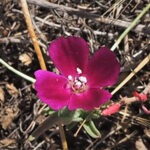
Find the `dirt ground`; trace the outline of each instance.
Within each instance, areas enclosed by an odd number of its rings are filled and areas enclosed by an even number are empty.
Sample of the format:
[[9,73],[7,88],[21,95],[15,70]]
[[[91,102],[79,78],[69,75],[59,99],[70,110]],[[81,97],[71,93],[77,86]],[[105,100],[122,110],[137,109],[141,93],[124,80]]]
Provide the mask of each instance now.
[[[99,47],[104,46],[111,47],[121,34],[144,8],[150,1],[148,0],[112,0],[108,1],[102,0],[48,0],[49,5],[44,3],[44,0],[37,1],[33,0],[28,0],[29,9],[31,14],[33,23],[38,39],[48,70],[58,72],[49,57],[47,49],[50,43],[57,38],[61,36],[67,37],[71,35],[84,38],[89,44],[91,56]],[[139,101],[128,104],[122,104],[120,111],[110,116],[102,116],[98,119],[94,120],[96,126],[101,134],[101,138],[96,139],[92,138],[82,128],[77,137],[73,136],[79,127],[80,123],[75,126],[72,130],[67,131],[64,127],[69,149],[74,150],[148,150],[150,146],[150,115],[142,109],[142,104],[150,110],[150,65],[148,62],[136,75],[113,96],[111,101],[117,102],[121,101],[124,97],[129,98],[133,98],[132,92],[136,91],[140,93],[147,89],[148,100],[143,102]],[[45,117],[43,113],[38,114],[44,104],[38,98],[34,89],[34,85],[30,82],[18,76],[9,70],[0,63],[0,150],[57,150],[62,149],[58,127],[55,125],[43,134],[37,139],[32,142],[27,140],[30,135],[41,123]],[[15,0],[0,0],[0,58],[16,69],[34,78],[34,72],[40,68],[38,60],[31,40],[26,25],[19,1]],[[122,41],[115,51],[114,50],[121,65],[121,71],[118,83],[113,86],[108,88],[109,92],[116,88],[136,66],[142,62],[145,57],[149,55],[150,51],[150,10],[142,18],[138,23],[136,27],[131,30]],[[101,21],[100,17],[107,18]],[[43,1],[42,4],[38,2]]]

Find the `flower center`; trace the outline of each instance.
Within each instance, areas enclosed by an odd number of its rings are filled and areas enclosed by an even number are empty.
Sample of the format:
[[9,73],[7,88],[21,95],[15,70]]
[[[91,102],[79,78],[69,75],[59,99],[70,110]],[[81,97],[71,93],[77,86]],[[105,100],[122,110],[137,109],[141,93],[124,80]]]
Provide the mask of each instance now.
[[87,78],[81,75],[82,74],[82,70],[79,68],[77,68],[77,72],[78,74],[74,79],[70,74],[68,77],[69,82],[69,86],[70,86],[73,92],[77,93],[81,93],[87,89]]

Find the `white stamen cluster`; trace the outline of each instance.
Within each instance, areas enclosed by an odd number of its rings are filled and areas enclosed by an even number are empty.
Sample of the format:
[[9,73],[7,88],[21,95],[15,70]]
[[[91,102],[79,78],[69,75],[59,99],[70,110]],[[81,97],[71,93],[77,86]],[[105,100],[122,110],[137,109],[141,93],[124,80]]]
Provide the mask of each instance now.
[[79,68],[76,69],[76,70],[78,74],[78,76],[74,78],[70,75],[68,75],[69,84],[73,91],[78,93],[82,92],[87,89],[86,82],[87,84],[87,78],[83,76],[81,76],[82,72],[83,71]]

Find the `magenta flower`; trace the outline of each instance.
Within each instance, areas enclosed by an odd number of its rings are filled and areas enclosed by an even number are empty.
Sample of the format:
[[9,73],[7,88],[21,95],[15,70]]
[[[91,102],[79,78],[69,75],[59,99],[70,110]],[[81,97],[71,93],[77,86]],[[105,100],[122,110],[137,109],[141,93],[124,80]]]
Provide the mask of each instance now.
[[55,110],[58,110],[68,105],[68,109],[71,110],[81,108],[85,110],[91,110],[103,104],[111,98],[111,94],[107,91],[101,88],[116,83],[120,70],[120,66],[116,59],[115,54],[107,48],[103,47],[98,50],[90,60],[88,59],[89,55],[89,48],[87,43],[81,38],[73,37],[71,36],[66,39],[63,37],[58,38],[52,42],[49,48],[49,54],[55,65],[58,69],[60,71],[61,75],[56,74],[48,71],[39,70],[35,72],[36,81],[35,86],[36,91],[37,89],[37,96],[45,103]]

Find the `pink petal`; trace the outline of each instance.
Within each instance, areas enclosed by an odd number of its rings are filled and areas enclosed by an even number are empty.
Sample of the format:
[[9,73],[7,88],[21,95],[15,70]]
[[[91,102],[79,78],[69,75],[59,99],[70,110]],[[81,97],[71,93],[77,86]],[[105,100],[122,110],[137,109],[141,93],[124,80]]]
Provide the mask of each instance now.
[[102,87],[110,85],[113,85],[117,81],[120,70],[120,66],[116,58],[116,55],[111,51],[108,48],[104,47],[102,48],[99,49],[101,50],[98,50],[89,62],[87,70],[87,76],[89,84],[92,87],[98,87],[98,86]]
[[77,68],[81,69],[83,71],[88,62],[89,49],[87,43],[82,38],[74,37],[71,36],[67,38],[61,37],[57,39],[52,42],[49,48],[49,52],[50,56],[53,61],[55,65],[61,73],[67,77],[69,75],[75,76],[77,73]]
[[92,88],[94,89],[89,89],[86,91],[82,93],[77,94],[75,93],[72,95],[70,100],[68,108],[71,110],[72,110],[76,109],[81,108],[85,110],[92,110],[97,107],[98,107],[106,102],[111,98],[111,94],[105,90],[103,90],[99,88]]
[[36,71],[35,74],[36,79],[35,88],[37,92],[37,95],[41,100],[42,101],[47,104],[52,108],[55,110],[61,109],[62,108],[67,105],[68,105],[68,101],[70,100],[70,92],[69,90],[65,88],[67,84],[67,79],[62,76],[56,74],[51,72],[40,70],[38,71]]

